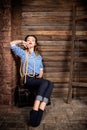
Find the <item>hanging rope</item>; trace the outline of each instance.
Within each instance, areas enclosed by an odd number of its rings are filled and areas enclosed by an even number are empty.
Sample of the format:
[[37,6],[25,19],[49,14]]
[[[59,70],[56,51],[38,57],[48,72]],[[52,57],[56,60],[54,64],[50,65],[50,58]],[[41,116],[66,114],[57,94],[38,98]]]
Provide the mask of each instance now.
[[[35,68],[35,62],[34,57],[28,54],[28,51],[26,51],[25,63],[23,64],[21,60],[20,70],[20,74],[22,82],[23,84],[23,79],[25,84],[26,82],[26,76],[28,75],[30,77],[34,77],[35,75],[35,70],[36,66]],[[28,74],[28,66],[29,62],[28,57],[29,55],[32,59],[34,64],[34,71],[32,75],[30,74]]]

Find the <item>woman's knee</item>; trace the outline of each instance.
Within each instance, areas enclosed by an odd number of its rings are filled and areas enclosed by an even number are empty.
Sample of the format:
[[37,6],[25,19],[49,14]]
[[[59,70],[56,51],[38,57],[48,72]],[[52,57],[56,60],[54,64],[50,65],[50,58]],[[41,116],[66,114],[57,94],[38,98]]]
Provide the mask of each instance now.
[[48,87],[48,81],[47,80],[43,80],[40,86],[45,89]]
[[48,88],[48,81],[47,80],[43,80],[43,81],[40,85],[39,89],[38,90],[38,94],[43,96],[46,91]]

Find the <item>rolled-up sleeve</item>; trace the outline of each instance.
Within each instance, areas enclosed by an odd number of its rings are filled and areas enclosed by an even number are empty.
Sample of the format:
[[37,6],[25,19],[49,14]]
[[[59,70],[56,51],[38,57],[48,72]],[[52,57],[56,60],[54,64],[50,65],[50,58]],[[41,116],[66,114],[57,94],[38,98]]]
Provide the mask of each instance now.
[[21,58],[24,56],[25,56],[25,51],[16,45],[11,45],[11,49],[15,54]]

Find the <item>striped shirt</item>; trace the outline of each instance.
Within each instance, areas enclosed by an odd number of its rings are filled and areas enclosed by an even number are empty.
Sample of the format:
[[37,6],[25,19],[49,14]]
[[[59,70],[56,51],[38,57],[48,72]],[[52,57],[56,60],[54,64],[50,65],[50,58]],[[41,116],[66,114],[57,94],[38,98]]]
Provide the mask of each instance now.
[[[40,74],[40,70],[43,69],[42,56],[40,55],[36,56],[35,52],[32,52],[32,53],[28,55],[28,68],[27,73],[29,74],[33,74],[34,72],[34,63],[35,65],[35,74]],[[11,48],[14,53],[21,58],[22,63],[25,64],[25,59],[26,61],[25,57],[26,59],[26,51],[14,44],[15,45],[11,45]]]

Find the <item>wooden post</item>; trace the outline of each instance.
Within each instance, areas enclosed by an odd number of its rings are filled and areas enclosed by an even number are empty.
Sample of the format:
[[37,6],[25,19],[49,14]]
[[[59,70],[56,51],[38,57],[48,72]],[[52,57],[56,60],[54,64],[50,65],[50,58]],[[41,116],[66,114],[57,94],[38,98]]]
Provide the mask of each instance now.
[[73,10],[72,14],[73,12],[72,21],[72,39],[71,52],[71,57],[70,70],[70,78],[68,92],[68,96],[67,101],[69,104],[72,98],[72,87],[73,77],[73,73],[74,59],[74,49],[75,43],[74,45],[75,39],[75,18],[76,8],[74,4],[73,6]]

